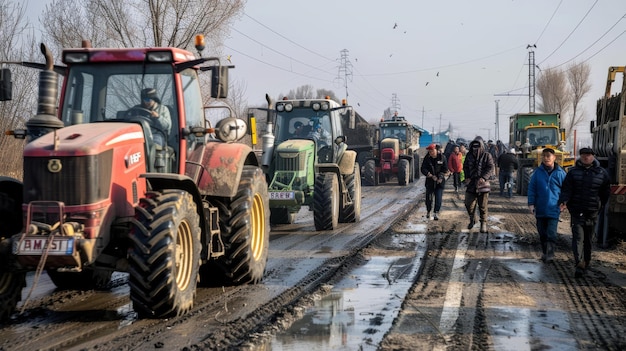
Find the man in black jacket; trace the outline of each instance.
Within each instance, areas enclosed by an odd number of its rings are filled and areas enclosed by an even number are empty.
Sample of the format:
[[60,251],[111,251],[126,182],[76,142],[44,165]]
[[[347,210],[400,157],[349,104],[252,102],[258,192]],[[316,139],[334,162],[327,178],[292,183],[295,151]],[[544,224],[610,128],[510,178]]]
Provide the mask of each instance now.
[[499,181],[500,197],[505,195],[504,191],[507,190],[506,197],[510,198],[512,195],[513,175],[514,171],[519,168],[519,162],[517,157],[515,148],[511,148],[508,153],[501,154],[497,160],[497,164],[499,168]]
[[[422,174],[426,176],[425,185],[426,190],[425,199],[427,210],[427,218],[437,220],[442,203],[443,192],[445,185],[445,176],[448,171],[447,160],[443,154],[439,153],[435,144],[430,144],[426,149],[428,150],[428,154],[424,157],[420,170]],[[431,218],[431,211],[433,208],[433,199],[434,201],[434,216]]]
[[470,220],[468,229],[472,229],[475,223],[475,213],[476,207],[478,204],[481,225],[480,226],[480,233],[487,233],[488,200],[489,196],[490,186],[489,180],[495,176],[495,166],[493,158],[485,149],[482,138],[478,137],[470,143],[468,152],[463,165],[466,187],[465,200],[465,204]]
[[569,170],[564,180],[559,200],[561,210],[567,208],[571,216],[572,246],[574,258],[576,266],[575,277],[578,278],[583,276],[590,263],[593,239],[595,238],[595,227],[598,215],[607,202],[610,194],[610,178],[607,172],[594,157],[595,153],[591,148],[581,148],[580,157],[576,162],[575,166]]

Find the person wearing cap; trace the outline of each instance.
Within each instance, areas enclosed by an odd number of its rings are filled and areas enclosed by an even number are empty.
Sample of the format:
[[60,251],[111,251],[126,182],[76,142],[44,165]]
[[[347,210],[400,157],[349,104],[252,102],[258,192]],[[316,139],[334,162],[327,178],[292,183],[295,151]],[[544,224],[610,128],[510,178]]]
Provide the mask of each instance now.
[[463,168],[466,179],[465,205],[469,216],[470,221],[467,228],[472,229],[475,224],[475,214],[476,208],[478,205],[481,225],[480,228],[480,233],[487,233],[488,201],[490,186],[489,180],[496,175],[494,173],[495,166],[494,161],[490,154],[486,151],[481,137],[477,137],[469,144],[469,151],[464,161]]
[[553,262],[557,239],[557,229],[561,210],[559,206],[559,199],[563,182],[566,176],[565,170],[555,162],[556,159],[555,150],[551,148],[544,148],[541,154],[542,162],[534,171],[529,182],[527,196],[527,203],[530,211],[535,215],[537,228],[542,250],[541,260],[545,263]]
[[302,122],[298,121],[297,120],[294,124],[294,131],[293,136],[296,137],[302,137],[306,136],[306,133],[304,133],[304,126]]
[[595,228],[598,215],[609,199],[610,191],[610,178],[608,173],[595,158],[595,154],[592,148],[587,147],[580,149],[580,155],[573,167],[569,169],[563,183],[561,194],[558,200],[562,211],[567,208],[571,216],[572,247],[575,264],[575,277],[579,278],[583,276],[590,263],[592,250],[592,243],[596,235]]
[[[435,144],[431,144],[426,148],[429,153],[425,156],[420,169],[421,173],[426,176],[425,185],[426,190],[425,199],[427,211],[427,218],[430,219],[438,220],[439,212],[441,208],[444,186],[445,188],[445,176],[448,171],[447,161],[443,154],[438,151]],[[431,216],[431,210],[433,210],[433,199],[434,201],[434,216]]]
[[517,157],[515,148],[511,148],[508,152],[503,154],[499,156],[497,160],[497,164],[500,170],[498,177],[499,177],[499,182],[500,196],[505,196],[508,198],[512,198],[513,178],[513,174],[519,167],[519,161]]
[[[167,142],[167,136],[169,135],[172,123],[169,110],[166,106],[162,105],[160,100],[157,95],[156,89],[152,88],[146,88],[141,91],[141,103],[132,108],[128,113],[132,114],[132,111],[142,110],[146,112],[151,119],[156,128],[156,130],[161,132],[153,133],[153,139],[156,145],[165,146]],[[162,133],[166,133],[168,135],[163,135]]]

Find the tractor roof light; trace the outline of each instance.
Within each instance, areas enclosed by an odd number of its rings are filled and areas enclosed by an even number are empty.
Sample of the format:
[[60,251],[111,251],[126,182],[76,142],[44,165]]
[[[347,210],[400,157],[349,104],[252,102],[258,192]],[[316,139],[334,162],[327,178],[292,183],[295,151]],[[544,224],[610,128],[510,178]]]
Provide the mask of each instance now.
[[199,34],[195,36],[194,41],[194,45],[196,49],[196,50],[200,52],[204,50],[205,46],[205,40],[204,35],[200,34]]
[[89,54],[86,52],[67,52],[63,54],[63,60],[61,60],[65,63],[85,63],[89,61]]
[[326,102],[325,102],[321,104],[321,110],[326,111],[330,108],[329,104]]
[[278,105],[277,103],[276,110],[279,112],[291,112],[293,109],[293,105],[290,103],[279,103]]
[[312,109],[315,111],[319,111],[321,107],[321,104],[318,102],[316,102],[312,104]]
[[172,52],[170,51],[157,51],[155,52],[148,52],[146,57],[147,61],[154,62],[172,62],[173,60]]

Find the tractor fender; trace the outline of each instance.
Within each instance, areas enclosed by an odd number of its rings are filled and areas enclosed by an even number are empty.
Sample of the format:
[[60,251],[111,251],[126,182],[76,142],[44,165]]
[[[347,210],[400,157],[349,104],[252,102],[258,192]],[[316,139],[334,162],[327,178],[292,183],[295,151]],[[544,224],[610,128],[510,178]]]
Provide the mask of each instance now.
[[340,173],[342,175],[352,174],[354,171],[354,166],[356,159],[357,155],[356,151],[350,150],[346,150],[343,154],[338,164]]
[[206,145],[201,152],[192,154],[192,158],[187,160],[185,174],[191,178],[197,186],[199,192],[203,195],[223,197],[232,197],[236,195],[244,165],[251,165],[258,166],[258,160],[252,149],[248,145],[237,143],[231,143],[211,142]]
[[23,212],[22,208],[23,198],[23,183],[16,179],[5,176],[0,176],[0,213],[3,213],[0,216],[0,237],[9,237],[20,232],[23,226]]

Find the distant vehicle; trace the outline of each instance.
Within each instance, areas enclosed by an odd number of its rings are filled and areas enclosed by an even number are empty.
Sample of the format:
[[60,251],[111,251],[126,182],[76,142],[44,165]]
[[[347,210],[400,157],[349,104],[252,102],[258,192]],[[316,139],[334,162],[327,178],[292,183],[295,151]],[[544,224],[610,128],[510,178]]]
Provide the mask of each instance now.
[[541,163],[541,153],[544,148],[548,147],[554,149],[557,158],[556,161],[559,165],[566,169],[574,165],[574,159],[569,152],[564,151],[565,139],[565,131],[560,126],[560,115],[557,113],[519,113],[510,117],[510,133],[509,144],[511,148],[515,147],[516,149],[520,164],[517,173],[517,193],[521,195],[527,195],[528,187],[532,173],[537,166]]
[[367,160],[364,167],[364,185],[373,186],[390,181],[394,178],[397,179],[398,184],[403,186],[408,184],[419,178],[420,157],[418,153],[420,145],[419,140],[421,133],[418,127],[409,123],[403,116],[394,116],[389,119],[380,122],[377,136],[381,139],[376,142],[378,147],[374,149],[373,157]]

